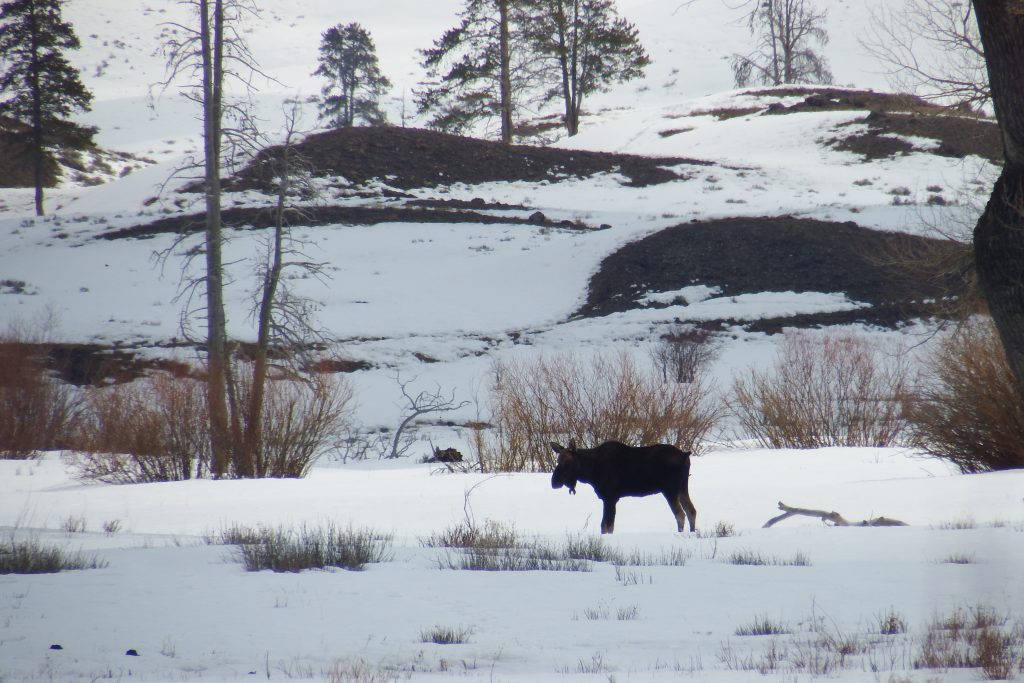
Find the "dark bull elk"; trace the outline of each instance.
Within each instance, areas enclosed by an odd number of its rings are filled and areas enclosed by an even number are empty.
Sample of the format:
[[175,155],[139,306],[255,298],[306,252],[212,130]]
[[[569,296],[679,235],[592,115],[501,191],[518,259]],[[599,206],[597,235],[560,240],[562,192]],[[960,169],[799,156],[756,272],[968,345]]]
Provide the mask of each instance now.
[[608,441],[593,449],[577,449],[572,443],[568,449],[552,442],[551,446],[559,458],[552,474],[551,485],[555,489],[566,486],[573,495],[578,481],[592,485],[597,495],[603,502],[602,533],[613,533],[617,501],[621,498],[643,496],[660,493],[665,497],[676,520],[679,531],[684,531],[684,522],[688,520],[690,531],[695,531],[696,510],[688,494],[690,454],[670,445],[631,447],[615,441]]

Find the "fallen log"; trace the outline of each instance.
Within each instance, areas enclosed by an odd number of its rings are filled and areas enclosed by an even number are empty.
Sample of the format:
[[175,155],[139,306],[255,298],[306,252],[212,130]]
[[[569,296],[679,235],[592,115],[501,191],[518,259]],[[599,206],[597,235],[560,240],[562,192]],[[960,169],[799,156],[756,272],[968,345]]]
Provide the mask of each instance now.
[[908,526],[905,522],[885,517],[878,517],[857,522],[849,522],[839,512],[791,507],[780,501],[777,506],[784,513],[767,521],[762,528],[768,528],[779,522],[794,516],[807,516],[820,518],[824,524],[838,526],[861,526],[872,527],[895,526]]

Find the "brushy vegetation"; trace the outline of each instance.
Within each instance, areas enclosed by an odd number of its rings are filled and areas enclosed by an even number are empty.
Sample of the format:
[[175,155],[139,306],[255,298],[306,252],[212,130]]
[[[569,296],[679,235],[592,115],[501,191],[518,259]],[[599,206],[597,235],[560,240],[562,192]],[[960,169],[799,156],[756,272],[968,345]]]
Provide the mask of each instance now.
[[472,547],[487,548],[508,548],[517,546],[520,542],[519,536],[513,526],[487,519],[483,524],[479,525],[471,521],[465,521],[448,528],[444,532],[435,533],[420,540],[423,546],[436,548],[468,548]]
[[899,445],[908,431],[903,405],[911,385],[909,368],[901,349],[849,334],[819,334],[790,332],[786,334],[772,366],[766,370],[751,369],[735,378],[729,404],[744,431],[766,448],[815,448],[833,446],[860,446],[877,447]]
[[988,680],[1007,680],[1024,670],[1024,622],[1011,623],[1008,616],[997,613],[994,609],[984,606],[976,606],[968,609],[958,609],[946,616],[936,617],[928,627],[913,663],[914,668],[933,669],[979,668]]
[[492,371],[491,394],[491,422],[495,425],[490,438],[477,441],[478,459],[486,469],[501,471],[534,471],[551,469],[555,462],[549,443],[554,441],[596,445],[610,439],[629,444],[669,443],[685,450],[700,451],[704,438],[722,418],[723,408],[712,400],[708,381],[701,371],[689,383],[667,382],[638,366],[631,353],[625,351],[615,355],[596,354],[588,360],[569,354],[539,357],[531,361],[514,360],[495,362]]
[[912,427],[914,444],[931,455],[951,461],[964,473],[1020,468],[1024,466],[1024,401],[1020,396],[997,333],[990,319],[980,318],[964,325],[954,333],[942,339],[924,365],[926,369],[917,390],[907,402],[907,411]]
[[[1024,623],[984,605],[956,609],[948,615],[935,617],[920,636],[910,635],[904,618],[892,609],[879,617],[877,632],[851,632],[843,630],[829,618],[816,613],[804,622],[805,628],[795,632],[762,616],[736,629],[736,636],[770,636],[765,645],[749,649],[738,647],[728,641],[722,643],[717,659],[729,670],[756,671],[764,675],[780,673],[791,679],[803,674],[812,677],[840,677],[843,671],[870,671],[875,680],[911,680],[911,677],[896,677],[896,673],[911,669],[922,670],[926,680],[931,680],[929,672],[974,668],[987,680],[1010,680],[1024,672]],[[893,675],[880,677],[886,671]]]
[[881,635],[894,635],[906,633],[908,629],[906,621],[901,614],[890,608],[890,609],[878,618],[878,630]]
[[324,680],[328,683],[396,683],[404,678],[400,672],[372,666],[360,658],[351,661],[343,660],[336,661],[324,673]]
[[18,539],[11,537],[0,540],[0,574],[26,574],[55,573],[67,570],[100,569],[106,567],[107,563],[93,555],[88,555],[80,551],[71,551],[59,546],[45,543],[36,538]]
[[515,545],[507,547],[477,546],[467,546],[448,553],[438,559],[438,567],[444,569],[478,571],[563,571],[588,572],[592,570],[592,562],[582,559],[569,557],[565,550],[538,540],[517,540]]
[[774,622],[766,616],[757,616],[751,623],[740,626],[734,632],[736,636],[754,636],[777,635],[788,634],[792,631],[787,627],[780,623]]
[[50,376],[47,366],[48,362],[45,352],[34,338],[21,331],[13,330],[0,335],[0,459],[25,459],[33,457],[39,451],[61,447],[77,411],[78,402],[75,389]]
[[454,550],[438,558],[438,566],[443,569],[490,571],[514,571],[537,570],[591,572],[593,563],[607,563],[617,566],[684,566],[692,553],[682,548],[663,549],[658,553],[638,550],[622,551],[610,545],[603,537],[581,534],[569,534],[563,544],[551,543],[539,539],[523,538],[512,526],[489,520],[480,525],[468,520],[422,539],[420,543],[426,547]]
[[[89,389],[77,433],[78,453],[71,459],[82,478],[115,483],[132,483],[182,480],[210,476],[212,453],[204,383],[192,378],[160,373],[128,384]],[[248,453],[249,462],[232,464],[227,476],[284,477],[303,477],[319,455],[329,448],[335,435],[342,431],[349,420],[353,391],[345,379],[316,374],[302,379],[280,379],[267,381],[259,440]]]
[[220,542],[236,546],[236,558],[249,571],[271,570],[277,572],[297,572],[309,569],[341,568],[351,570],[363,570],[367,564],[385,562],[391,560],[393,536],[369,529],[339,528],[331,523],[324,526],[312,528],[304,525],[297,529],[256,527],[250,528],[238,525],[227,528],[220,536]]
[[749,549],[740,549],[731,553],[726,559],[727,563],[736,565],[757,566],[811,566],[811,562],[807,555],[799,551],[790,558],[766,555],[759,550]]
[[469,627],[438,626],[429,629],[425,629],[420,632],[420,642],[444,645],[467,643],[474,630]]

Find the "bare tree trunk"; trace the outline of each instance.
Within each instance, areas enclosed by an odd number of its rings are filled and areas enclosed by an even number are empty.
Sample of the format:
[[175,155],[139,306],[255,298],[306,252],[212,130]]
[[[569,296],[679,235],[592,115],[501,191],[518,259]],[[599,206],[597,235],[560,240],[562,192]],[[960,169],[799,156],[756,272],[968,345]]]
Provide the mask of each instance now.
[[975,260],[981,286],[1019,388],[1024,396],[1024,91],[1020,88],[1024,80],[1024,3],[1020,0],[974,0],[974,7],[986,58],[993,103],[1002,134],[1004,150],[1004,165],[985,210],[974,230]]
[[205,244],[206,260],[207,351],[208,357],[207,398],[209,404],[212,457],[211,474],[218,478],[227,474],[230,458],[230,441],[228,399],[228,348],[226,336],[226,318],[223,296],[223,277],[220,168],[222,107],[223,61],[223,8],[221,0],[200,0],[202,71],[202,97],[204,124],[204,191],[206,214]]
[[513,129],[512,107],[511,63],[508,4],[509,0],[498,0],[499,18],[500,83],[501,133],[502,142],[508,144],[512,143]]
[[247,411],[246,429],[242,449],[245,459],[251,464],[249,476],[263,477],[267,475],[262,442],[263,416],[269,365],[269,350],[273,310],[284,264],[283,244],[287,198],[290,190],[292,139],[295,118],[291,118],[280,161],[277,203],[275,211],[275,225],[271,251],[271,262],[265,274],[258,314],[257,341],[252,373],[252,383]]
[[777,3],[785,0],[769,0],[767,10],[769,14],[768,20],[770,35],[770,41],[772,53],[772,59],[771,72],[773,85],[781,85],[786,77],[785,73],[780,71],[779,66],[780,62],[779,53],[780,32],[779,19],[779,14],[780,10]]
[[34,74],[33,81],[32,150],[34,189],[34,198],[36,216],[44,216],[44,160],[42,114],[39,90],[38,75]]

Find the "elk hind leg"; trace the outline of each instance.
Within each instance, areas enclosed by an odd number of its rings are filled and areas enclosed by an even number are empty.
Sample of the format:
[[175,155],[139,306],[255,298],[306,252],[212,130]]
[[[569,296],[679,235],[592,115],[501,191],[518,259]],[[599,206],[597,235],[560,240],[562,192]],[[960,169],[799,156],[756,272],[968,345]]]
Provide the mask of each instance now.
[[677,523],[677,528],[679,532],[685,531],[686,515],[680,499],[682,495],[675,492],[665,492],[664,495],[673,514]]
[[[691,500],[686,489],[679,492],[677,500],[683,511],[689,523],[689,528],[691,532],[695,531],[696,514],[696,509]],[[682,521],[680,519],[679,526],[679,530],[683,531]]]

